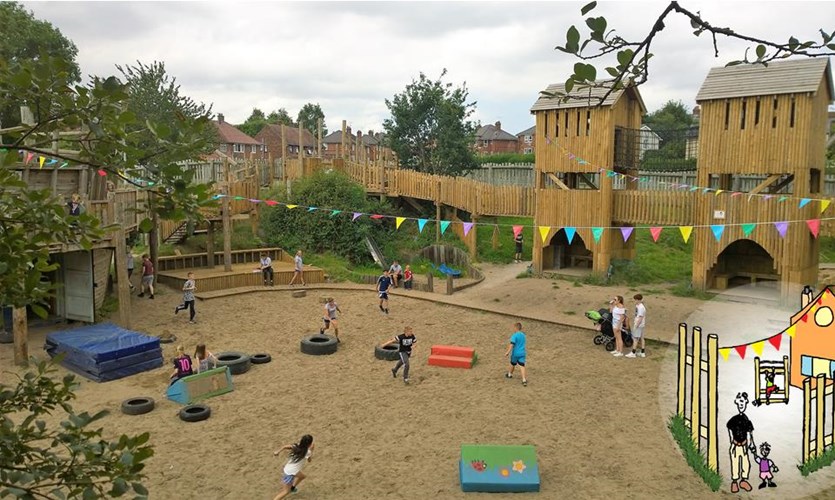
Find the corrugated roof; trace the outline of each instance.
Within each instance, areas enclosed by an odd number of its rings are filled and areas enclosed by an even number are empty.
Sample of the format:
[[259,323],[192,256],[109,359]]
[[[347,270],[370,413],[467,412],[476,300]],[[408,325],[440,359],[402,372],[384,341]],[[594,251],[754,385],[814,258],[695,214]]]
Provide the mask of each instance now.
[[240,144],[260,145],[261,143],[241,131],[235,127],[226,122],[222,122],[214,121],[214,122],[218,129],[221,143]]
[[532,136],[536,134],[535,133],[536,126],[535,125],[531,127],[520,132],[516,134],[517,137],[521,136],[530,135]]
[[771,62],[766,66],[758,64],[711,68],[696,97],[697,102],[708,100],[765,95],[812,92],[817,91],[821,78],[826,77],[831,100],[835,95],[829,58],[804,58],[800,59]]
[[[565,109],[588,107],[594,107],[598,105],[600,99],[608,92],[609,88],[601,86],[601,87],[584,88],[580,89],[576,87],[569,93],[570,99],[566,102],[562,102],[560,98],[552,98],[544,96],[540,96],[531,108],[531,112],[548,110]],[[636,87],[629,87],[631,88],[618,90],[611,92],[602,103],[603,106],[612,106],[622,96],[624,92],[630,92],[636,97],[640,105],[642,113],[646,113],[646,107]],[[550,93],[565,92],[565,87],[564,83],[550,84],[545,91]],[[595,83],[604,83],[602,80]]]
[[478,140],[503,140],[516,141],[517,137],[509,133],[498,128],[491,124],[492,125],[486,125],[481,127],[476,131],[475,136]]

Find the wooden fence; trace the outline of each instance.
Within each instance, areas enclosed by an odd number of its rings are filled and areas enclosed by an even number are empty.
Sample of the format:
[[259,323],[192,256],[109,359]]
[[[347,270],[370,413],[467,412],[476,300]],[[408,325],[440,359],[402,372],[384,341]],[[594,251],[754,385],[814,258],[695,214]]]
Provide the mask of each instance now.
[[[702,351],[702,333],[700,327],[693,327],[689,345],[691,350],[688,354],[687,325],[683,323],[679,325],[678,361],[677,414],[684,418],[685,424],[691,432],[691,438],[699,451],[703,450],[702,443],[706,443],[706,454],[708,466],[718,473],[718,426],[717,422],[718,396],[717,386],[718,378],[718,337],[714,334],[708,334],[706,353]],[[705,392],[707,401],[702,401],[702,377],[707,378]],[[707,413],[706,419],[702,418],[703,402]],[[702,424],[703,419],[707,424]]]
[[[824,374],[819,374],[813,379],[809,377],[805,378],[803,382],[804,399],[803,404],[803,432],[802,455],[803,464],[813,457],[821,456],[829,446],[833,446],[833,434],[835,434],[835,398],[833,398],[833,380],[828,380]],[[829,416],[826,415],[827,399],[829,397]]]
[[[208,253],[196,253],[194,254],[188,254],[160,257],[158,260],[158,271],[168,271],[208,267]],[[232,260],[232,264],[247,263],[255,263],[260,262],[260,253],[265,251],[273,261],[280,261],[291,262],[292,258],[285,253],[283,249],[279,248],[259,248],[261,249],[235,250],[231,252]],[[214,266],[223,266],[223,260],[224,256],[222,252],[216,252],[214,255]]]

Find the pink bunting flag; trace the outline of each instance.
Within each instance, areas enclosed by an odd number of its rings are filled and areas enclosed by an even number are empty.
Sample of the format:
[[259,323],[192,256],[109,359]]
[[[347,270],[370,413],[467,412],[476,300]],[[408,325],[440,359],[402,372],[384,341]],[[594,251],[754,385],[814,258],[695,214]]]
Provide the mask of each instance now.
[[820,227],[820,219],[813,219],[811,220],[807,220],[806,222],[809,229],[815,238],[817,238],[819,233]]
[[98,171],[98,175],[102,177],[106,176],[107,174],[105,170],[101,169],[99,170]]
[[275,206],[279,203],[273,200],[266,200],[265,203],[269,206]]
[[651,227],[650,230],[653,240],[657,243],[659,237],[663,228],[661,227]]
[[521,225],[515,225],[512,227],[513,231],[514,237],[518,237],[521,233],[523,229],[523,226]]
[[470,222],[464,222],[463,225],[464,236],[466,237],[474,225],[474,223]]
[[633,227],[622,227],[620,228],[624,242],[628,240],[634,229]]
[[34,156],[34,154],[30,152],[27,152],[26,155],[25,164],[28,164]]
[[739,346],[735,346],[734,348],[736,352],[737,352],[741,359],[745,359],[746,349],[747,351],[747,345],[743,345]]
[[375,219],[376,220],[381,219],[385,216],[378,214],[374,214],[370,216],[371,219]]
[[774,224],[781,238],[785,237],[788,225],[788,222],[775,222]]

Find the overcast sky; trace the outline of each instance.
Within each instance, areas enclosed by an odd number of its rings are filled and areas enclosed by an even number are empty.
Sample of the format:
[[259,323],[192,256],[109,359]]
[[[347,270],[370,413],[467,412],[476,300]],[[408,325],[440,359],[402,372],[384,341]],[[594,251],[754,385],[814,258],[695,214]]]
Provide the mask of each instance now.
[[[585,2],[228,2],[23,2],[38,18],[51,22],[77,45],[82,73],[102,76],[116,73],[115,64],[163,61],[169,74],[177,78],[182,93],[210,105],[232,123],[243,122],[255,106],[266,113],[284,106],[294,118],[305,102],[320,103],[331,131],[340,127],[343,118],[356,130],[382,130],[382,121],[389,116],[384,100],[403,90],[421,71],[434,79],[447,67],[446,81],[458,85],[466,82],[472,100],[478,102],[474,118],[485,124],[501,120],[503,129],[514,134],[534,124],[529,110],[541,90],[551,83],[565,81],[575,60],[553,48],[565,43],[565,32],[573,24],[586,28],[579,11]],[[693,107],[695,95],[709,68],[742,57],[746,45],[721,38],[719,59],[714,58],[709,36],[694,37],[686,19],[675,15],[654,43],[649,82],[640,89],[650,112],[672,98]],[[835,4],[826,2],[700,2],[681,0],[682,7],[701,12],[705,21],[756,37],[784,41],[790,36],[820,40],[817,30],[835,31]],[[592,14],[603,15],[623,37],[643,38],[667,2],[618,2],[601,2]]]

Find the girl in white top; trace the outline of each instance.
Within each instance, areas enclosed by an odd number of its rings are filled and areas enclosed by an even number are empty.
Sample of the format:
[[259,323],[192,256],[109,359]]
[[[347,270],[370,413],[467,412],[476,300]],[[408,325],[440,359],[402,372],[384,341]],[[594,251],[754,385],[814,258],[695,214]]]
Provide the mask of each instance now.
[[195,360],[197,360],[197,373],[204,372],[217,367],[217,359],[214,354],[208,351],[205,344],[198,344],[195,353]]
[[282,451],[289,450],[290,454],[288,460],[283,469],[282,491],[278,493],[274,500],[279,500],[284,498],[292,492],[295,492],[298,485],[306,476],[301,471],[305,461],[310,462],[312,459],[312,452],[314,448],[312,435],[303,435],[298,443],[284,446],[273,453],[277,457]]
[[323,315],[324,327],[320,328],[320,334],[324,334],[329,329],[331,324],[333,324],[336,338],[338,342],[341,342],[338,335],[339,328],[337,316],[337,312],[342,313],[332,297],[329,298],[324,306],[324,313]]
[[612,354],[616,357],[620,357],[623,356],[623,341],[621,331],[626,321],[626,310],[624,305],[622,296],[617,296],[610,301],[612,316],[612,323],[615,339],[615,343],[616,347]]

